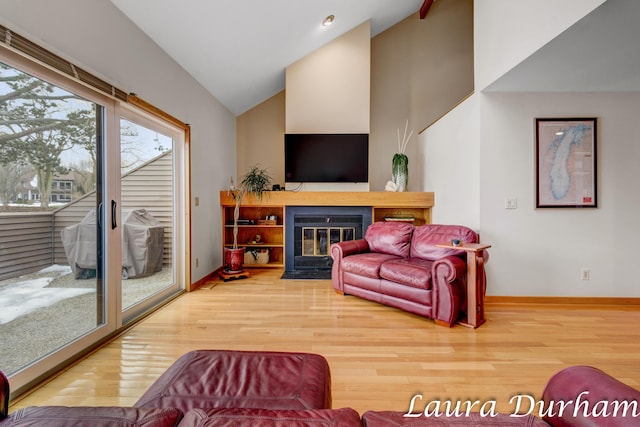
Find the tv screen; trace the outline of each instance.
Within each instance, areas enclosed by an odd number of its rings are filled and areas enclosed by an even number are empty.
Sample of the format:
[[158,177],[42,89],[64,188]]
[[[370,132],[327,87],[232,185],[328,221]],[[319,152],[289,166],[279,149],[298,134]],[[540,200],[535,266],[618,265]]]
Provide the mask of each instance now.
[[353,183],[368,182],[368,151],[369,134],[285,134],[284,144],[285,148],[285,182],[346,182]]

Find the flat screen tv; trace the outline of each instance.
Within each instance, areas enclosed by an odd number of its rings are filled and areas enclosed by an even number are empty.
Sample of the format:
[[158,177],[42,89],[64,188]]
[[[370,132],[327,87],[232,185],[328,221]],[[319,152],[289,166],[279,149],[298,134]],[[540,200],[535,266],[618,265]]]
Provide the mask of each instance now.
[[285,182],[342,182],[355,183],[368,182],[368,172],[369,134],[285,134],[284,144],[285,150]]

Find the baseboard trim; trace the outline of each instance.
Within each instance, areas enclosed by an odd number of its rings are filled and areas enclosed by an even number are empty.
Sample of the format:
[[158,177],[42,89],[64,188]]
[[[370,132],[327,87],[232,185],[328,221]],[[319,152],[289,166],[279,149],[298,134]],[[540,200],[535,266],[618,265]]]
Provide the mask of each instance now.
[[566,305],[591,305],[604,306],[608,305],[615,306],[640,306],[640,298],[632,297],[567,297],[545,296],[485,296],[485,303],[490,304],[543,304]]
[[[640,308],[640,297],[586,297],[532,296],[493,296],[489,295],[485,297],[485,304],[537,304],[560,305],[575,305],[586,306],[590,305],[597,306],[619,306],[636,307]],[[219,277],[219,273],[223,270],[224,266],[221,266],[191,285],[191,291],[195,290],[215,280]]]
[[223,270],[224,266],[220,267],[192,284],[190,290],[193,291],[198,289],[204,285],[205,285],[213,281],[217,278],[219,277],[219,273]]

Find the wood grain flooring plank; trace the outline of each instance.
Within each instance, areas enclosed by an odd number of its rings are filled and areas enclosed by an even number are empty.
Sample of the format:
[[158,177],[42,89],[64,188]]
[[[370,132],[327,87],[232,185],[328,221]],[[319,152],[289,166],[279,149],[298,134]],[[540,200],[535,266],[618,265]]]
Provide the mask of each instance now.
[[640,308],[636,306],[589,305],[534,303],[487,303],[486,308],[487,323],[475,330],[459,326],[444,328],[425,318],[354,297],[336,295],[329,280],[279,280],[281,270],[269,270],[252,270],[251,278],[232,282],[210,282],[202,288],[181,296],[41,386],[11,404],[11,411],[30,405],[132,405],[161,373],[186,352],[197,349],[296,351],[319,353],[326,357],[331,367],[333,407],[351,407],[361,413],[369,409],[407,411],[412,397],[417,393],[424,393],[424,404],[429,399],[466,399],[495,400],[500,409],[511,410],[509,399],[516,394],[529,393],[539,398],[549,377],[564,367],[576,364],[593,365],[635,387],[640,386],[640,327]]

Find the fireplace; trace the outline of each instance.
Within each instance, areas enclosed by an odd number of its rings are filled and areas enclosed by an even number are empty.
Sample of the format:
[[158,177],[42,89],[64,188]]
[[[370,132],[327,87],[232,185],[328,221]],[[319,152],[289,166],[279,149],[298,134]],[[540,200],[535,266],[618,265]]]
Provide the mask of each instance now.
[[331,244],[337,242],[362,238],[366,229],[372,220],[371,207],[349,207],[341,206],[337,207],[319,206],[315,207],[301,206],[288,206],[286,210],[285,227],[286,250],[285,257],[285,276],[304,278],[326,278],[330,277],[332,262],[329,249]]

